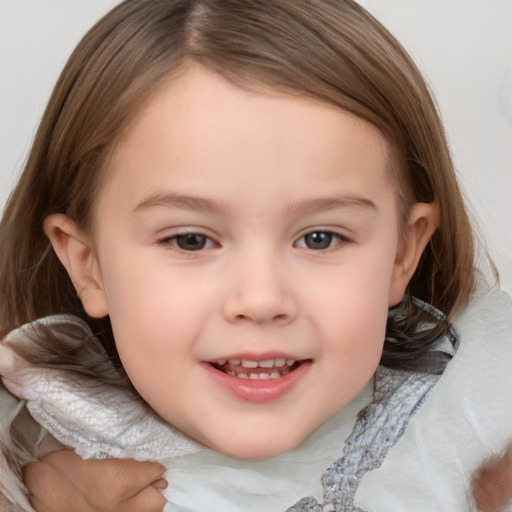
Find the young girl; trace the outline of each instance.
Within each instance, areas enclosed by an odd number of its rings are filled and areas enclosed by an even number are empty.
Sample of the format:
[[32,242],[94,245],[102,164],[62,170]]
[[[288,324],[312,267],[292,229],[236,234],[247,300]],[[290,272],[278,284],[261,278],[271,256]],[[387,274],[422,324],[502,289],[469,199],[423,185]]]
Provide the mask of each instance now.
[[[128,457],[164,464],[166,510],[285,510],[296,511],[473,510],[477,505],[470,489],[483,461],[503,454],[511,438],[510,364],[512,316],[509,299],[497,289],[489,290],[475,272],[472,233],[435,106],[416,67],[391,35],[361,7],[350,1],[125,0],[87,33],[70,59],[49,102],[25,170],[6,208],[1,227],[0,372],[8,392],[2,392],[2,492],[10,510],[32,510],[20,481],[23,465],[66,446],[85,458]],[[29,465],[25,477],[36,510],[69,510],[68,495],[81,510],[162,510],[162,466],[132,462],[90,461],[79,463],[67,452],[48,456],[44,465]],[[138,482],[111,474],[134,467]],[[63,466],[71,478],[63,484],[55,474]]]

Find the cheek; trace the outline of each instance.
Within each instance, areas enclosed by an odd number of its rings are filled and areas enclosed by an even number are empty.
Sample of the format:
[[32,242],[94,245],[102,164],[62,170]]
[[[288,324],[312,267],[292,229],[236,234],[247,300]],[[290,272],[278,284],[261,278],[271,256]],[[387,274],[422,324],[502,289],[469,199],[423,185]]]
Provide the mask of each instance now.
[[165,366],[168,373],[172,370],[172,365],[182,365],[192,357],[203,328],[211,314],[211,310],[217,303],[215,291],[206,279],[194,279],[186,270],[170,272],[165,264],[141,263],[141,256],[132,251],[131,257],[106,260],[103,268],[106,277],[105,284],[109,306],[109,313],[117,348],[125,369],[136,386],[138,381],[142,382],[146,373],[154,377],[156,369]]
[[385,334],[388,308],[385,299],[375,300],[375,296],[362,294],[355,294],[348,300],[338,301],[339,307],[332,310],[328,316],[324,316],[322,320],[327,348],[330,354],[348,367],[352,364],[355,372],[366,366],[371,369],[376,367],[381,355]]
[[309,292],[303,296],[307,302],[306,310],[315,311],[317,317],[322,319],[317,327],[333,334],[337,331],[346,332],[348,337],[353,339],[364,338],[363,333],[381,333],[385,329],[388,307],[388,297],[393,268],[392,256],[384,254],[381,258],[377,258],[373,255],[358,254],[357,261],[326,269],[323,275],[317,273],[306,279],[301,286]]
[[192,304],[197,303],[198,297],[204,296],[205,290],[201,288],[201,282],[191,280],[187,272],[169,268],[162,259],[155,259],[149,251],[132,249],[130,256],[111,258],[102,265],[102,273],[105,277],[104,282],[109,308],[109,314],[114,324],[120,323],[129,324],[136,328],[147,329],[151,332],[172,323],[177,330],[184,321],[182,316],[186,313],[189,318],[193,311]]
[[[312,312],[316,329],[322,336],[323,352],[322,356],[330,368],[331,384],[336,389],[345,386],[354,386],[354,391],[362,387],[371,377],[380,361],[385,335],[388,310],[388,297],[390,278],[392,269],[391,256],[383,257],[381,261],[373,257],[365,258],[363,254],[354,265],[340,266],[332,275],[326,275],[322,281],[310,282],[306,309]],[[344,373],[344,377],[339,374]]]

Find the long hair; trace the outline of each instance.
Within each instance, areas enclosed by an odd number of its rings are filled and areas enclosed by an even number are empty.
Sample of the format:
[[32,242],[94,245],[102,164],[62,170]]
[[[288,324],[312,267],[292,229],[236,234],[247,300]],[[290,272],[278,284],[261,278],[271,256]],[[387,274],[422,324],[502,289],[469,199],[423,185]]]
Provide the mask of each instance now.
[[[424,253],[409,286],[409,293],[443,311],[448,316],[469,299],[473,286],[474,249],[471,229],[436,106],[418,69],[393,36],[363,8],[351,0],[125,0],[102,19],[85,36],[71,56],[56,85],[41,122],[23,174],[9,200],[0,227],[0,334],[40,317],[56,313],[72,313],[86,320],[115,360],[116,354],[109,319],[88,318],[64,269],[56,257],[41,227],[45,216],[59,212],[68,215],[86,232],[90,229],[96,195],[108,172],[108,161],[114,146],[135,116],[185,61],[194,61],[247,89],[261,84],[296,96],[320,100],[351,112],[375,125],[386,138],[394,154],[392,176],[399,198],[400,225],[405,227],[411,203],[436,202],[440,208],[440,224]],[[388,339],[398,339],[401,327],[388,322]],[[407,330],[418,321],[418,311],[412,311]],[[422,350],[432,341],[432,335],[421,342]],[[390,366],[404,357],[387,359]]]

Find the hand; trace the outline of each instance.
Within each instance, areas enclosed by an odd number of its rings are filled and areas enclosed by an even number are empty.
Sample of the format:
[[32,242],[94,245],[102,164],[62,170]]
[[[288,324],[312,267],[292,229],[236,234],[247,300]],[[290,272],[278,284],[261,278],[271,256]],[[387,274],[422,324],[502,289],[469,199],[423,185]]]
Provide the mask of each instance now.
[[483,512],[500,512],[507,503],[512,497],[512,444],[501,459],[493,461],[485,465],[478,470],[473,481],[473,493],[479,510]]
[[162,512],[167,500],[160,491],[168,486],[162,476],[165,470],[161,464],[149,462],[140,462],[130,459],[83,460],[72,451],[64,450],[49,454],[40,461],[29,464],[23,469],[24,482],[29,490],[32,506],[38,512]]

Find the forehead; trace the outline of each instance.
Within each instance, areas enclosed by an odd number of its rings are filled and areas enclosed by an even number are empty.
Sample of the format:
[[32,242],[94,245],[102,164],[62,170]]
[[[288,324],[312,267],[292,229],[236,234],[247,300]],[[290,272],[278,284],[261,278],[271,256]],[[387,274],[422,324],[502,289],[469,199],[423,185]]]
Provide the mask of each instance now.
[[314,181],[320,195],[327,192],[334,182],[346,176],[347,194],[361,182],[372,182],[375,186],[374,193],[382,192],[382,185],[388,185],[390,161],[388,144],[378,129],[368,122],[329,104],[261,88],[254,90],[240,87],[199,66],[192,66],[171,79],[148,103],[121,138],[113,153],[106,189],[132,184],[131,190],[125,190],[125,199],[133,202],[140,201],[141,195],[158,192],[155,188],[168,186],[182,193],[180,189],[212,187],[208,180],[226,186],[226,196],[241,189],[257,192],[264,188],[285,189],[291,182],[297,194],[305,193],[303,180]]

